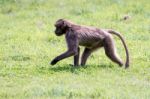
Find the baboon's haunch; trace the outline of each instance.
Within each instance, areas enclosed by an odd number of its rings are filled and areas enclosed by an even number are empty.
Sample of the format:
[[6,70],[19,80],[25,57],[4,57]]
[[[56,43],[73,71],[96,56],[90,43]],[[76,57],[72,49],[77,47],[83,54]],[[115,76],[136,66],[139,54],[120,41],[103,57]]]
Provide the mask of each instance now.
[[129,67],[129,55],[127,47],[125,42],[122,36],[117,32],[113,30],[109,29],[101,29],[93,27],[87,26],[83,26],[75,24],[72,22],[64,19],[60,19],[55,23],[56,31],[55,29],[55,34],[58,36],[65,34],[66,42],[67,42],[68,50],[64,53],[59,56],[58,56],[52,60],[51,65],[54,65],[59,61],[68,57],[73,56],[74,56],[74,65],[77,66],[79,65],[79,58],[80,50],[79,45],[84,46],[85,48],[81,58],[81,65],[85,65],[88,57],[90,56],[93,51],[99,48],[104,47],[105,51],[105,53],[112,61],[116,63],[120,66],[124,65],[123,64],[122,60],[121,60],[116,51],[116,47],[115,46],[114,41],[111,34],[114,34],[118,36],[121,40],[124,46],[126,53],[126,61],[125,66],[126,68]]

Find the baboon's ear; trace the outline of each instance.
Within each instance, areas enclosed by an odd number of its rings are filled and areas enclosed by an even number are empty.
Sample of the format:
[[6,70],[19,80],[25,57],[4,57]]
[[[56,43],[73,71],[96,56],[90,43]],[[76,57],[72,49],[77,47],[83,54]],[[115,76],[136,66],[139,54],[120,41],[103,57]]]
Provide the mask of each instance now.
[[66,27],[70,28],[71,26],[71,24],[69,22],[65,21],[63,23],[65,27]]

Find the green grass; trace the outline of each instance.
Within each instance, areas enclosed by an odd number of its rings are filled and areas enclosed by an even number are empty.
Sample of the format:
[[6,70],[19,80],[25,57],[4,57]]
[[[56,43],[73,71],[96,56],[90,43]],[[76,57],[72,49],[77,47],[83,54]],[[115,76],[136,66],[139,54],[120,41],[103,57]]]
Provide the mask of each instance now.
[[[101,99],[150,99],[150,45],[149,47],[150,39],[150,0],[77,0],[0,0],[0,99],[47,99],[45,98],[54,99],[79,99],[92,99],[90,98]],[[106,57],[103,49],[96,51],[89,59],[86,66],[77,68],[72,67],[68,64],[72,64],[72,58],[67,59],[60,62],[54,66],[49,65],[49,62],[56,56],[64,52],[66,48],[64,37],[55,37],[53,23],[60,18],[65,18],[73,21],[79,24],[90,25],[102,28],[112,28],[121,32],[124,36],[128,45],[131,59],[131,64],[129,69],[120,68]],[[125,60],[125,51],[118,38],[114,37],[116,42],[119,55]],[[132,16],[130,19],[125,21],[121,20],[126,15]]]

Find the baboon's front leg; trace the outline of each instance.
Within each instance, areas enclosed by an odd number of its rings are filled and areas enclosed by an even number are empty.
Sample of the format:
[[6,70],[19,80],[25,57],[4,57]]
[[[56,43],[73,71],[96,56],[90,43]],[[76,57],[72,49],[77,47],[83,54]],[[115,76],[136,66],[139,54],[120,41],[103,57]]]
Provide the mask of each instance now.
[[80,51],[80,48],[78,46],[78,51],[76,55],[74,57],[74,66],[78,66],[79,64]]
[[[76,59],[78,57],[77,53],[78,55],[78,42],[77,35],[71,32],[68,32],[66,35],[66,40],[68,48],[68,49],[69,50],[64,53],[58,56],[52,60],[51,65],[54,65],[59,61],[68,57],[75,55],[77,55]],[[75,62],[77,65],[78,61],[78,60],[76,60]]]
[[58,56],[51,61],[51,65],[54,65],[59,61],[68,57],[75,55],[75,52],[70,50],[68,50],[68,51]]

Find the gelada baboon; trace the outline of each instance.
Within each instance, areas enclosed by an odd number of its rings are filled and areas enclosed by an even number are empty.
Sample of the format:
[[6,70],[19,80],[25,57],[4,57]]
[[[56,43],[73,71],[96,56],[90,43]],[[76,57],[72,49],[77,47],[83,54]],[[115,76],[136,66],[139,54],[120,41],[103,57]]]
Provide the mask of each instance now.
[[59,56],[58,56],[51,61],[51,65],[54,65],[59,61],[68,57],[73,56],[74,56],[74,65],[77,66],[79,65],[79,58],[80,50],[79,45],[84,46],[85,48],[81,58],[81,66],[86,64],[87,59],[91,54],[93,51],[99,48],[104,47],[105,53],[108,57],[109,58],[114,62],[118,64],[119,66],[123,66],[123,62],[122,61],[118,55],[116,51],[116,47],[115,46],[114,41],[111,34],[114,34],[118,36],[121,40],[124,46],[126,53],[126,61],[125,66],[126,68],[129,67],[129,55],[127,47],[125,42],[122,36],[117,32],[113,30],[109,29],[99,29],[94,27],[78,25],[68,20],[62,19],[60,19],[56,21],[55,26],[56,28],[55,33],[57,36],[61,36],[61,35],[65,34],[66,41],[68,49],[67,51]]

